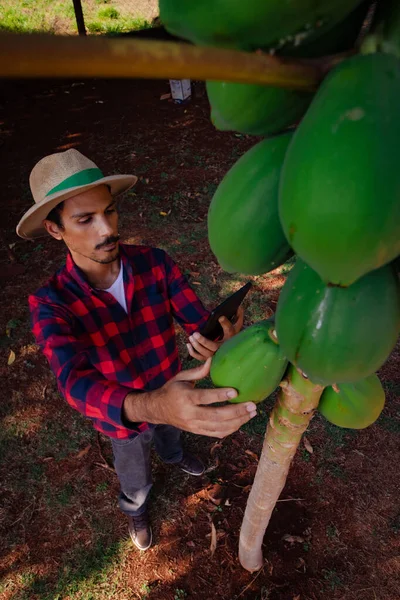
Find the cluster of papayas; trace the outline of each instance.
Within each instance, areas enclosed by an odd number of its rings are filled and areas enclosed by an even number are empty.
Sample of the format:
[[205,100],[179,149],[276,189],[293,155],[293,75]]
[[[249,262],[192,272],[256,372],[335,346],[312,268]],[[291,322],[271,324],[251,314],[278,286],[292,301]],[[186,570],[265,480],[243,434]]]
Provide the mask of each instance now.
[[277,336],[287,358],[307,375],[313,382],[328,385],[340,382],[353,382],[368,376],[381,367],[395,344],[400,327],[400,298],[398,278],[390,264],[365,275],[349,287],[326,285],[315,271],[298,258],[296,264],[290,273],[280,295],[276,316],[276,326]]
[[[208,81],[206,85],[211,108],[211,120],[216,128],[223,131],[232,130],[245,134],[265,136],[275,134],[297,123],[305,113],[313,98],[313,93],[286,89],[281,87],[254,85],[216,81]],[[352,48],[357,39],[370,3],[364,1],[342,20],[324,35],[310,40],[306,38],[303,43],[293,48],[273,49],[274,54],[283,55],[289,54],[293,57],[313,58],[345,51]]]
[[[270,136],[243,155],[222,180],[211,203],[208,220],[210,246],[223,269],[254,275],[274,270],[293,251],[299,258],[283,288],[277,308],[276,331],[279,347],[270,339],[266,323],[254,325],[225,344],[215,355],[211,372],[214,384],[236,386],[239,391],[238,401],[263,399],[278,384],[286,358],[313,382],[326,386],[320,409],[327,419],[341,426],[361,428],[373,422],[383,408],[384,394],[374,372],[381,367],[393,349],[400,330],[400,299],[399,280],[394,262],[400,253],[400,171],[396,152],[400,133],[398,102],[400,95],[400,3],[396,0],[380,3],[375,18],[371,20],[371,0],[304,0],[290,4],[275,0],[250,0],[246,3],[221,0],[160,0],[161,18],[170,32],[199,44],[253,51],[260,50],[283,56],[314,58],[355,48],[361,30],[365,32],[365,17],[368,11],[370,32],[351,57],[339,60],[314,94],[275,87],[221,82],[207,82],[212,121],[219,130],[233,130],[252,135]],[[295,131],[286,128],[297,124]]]

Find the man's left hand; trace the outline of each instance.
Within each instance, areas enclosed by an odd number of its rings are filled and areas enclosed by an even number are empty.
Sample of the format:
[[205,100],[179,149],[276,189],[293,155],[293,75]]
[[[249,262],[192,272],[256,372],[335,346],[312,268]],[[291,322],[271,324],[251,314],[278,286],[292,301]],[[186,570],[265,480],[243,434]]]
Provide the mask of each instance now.
[[223,330],[223,338],[217,341],[210,340],[197,332],[193,334],[189,337],[189,342],[187,346],[189,354],[194,358],[201,361],[204,361],[213,356],[220,346],[227,340],[231,338],[238,333],[243,328],[244,312],[242,306],[240,306],[236,314],[236,320],[232,323],[227,317],[220,317],[219,322]]

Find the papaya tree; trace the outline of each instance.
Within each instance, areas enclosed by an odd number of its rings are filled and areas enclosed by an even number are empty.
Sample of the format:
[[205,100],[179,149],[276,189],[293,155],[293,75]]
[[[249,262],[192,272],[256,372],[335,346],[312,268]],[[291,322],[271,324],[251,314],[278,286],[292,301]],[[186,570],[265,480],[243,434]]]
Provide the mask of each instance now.
[[[184,0],[160,0],[161,17],[171,32],[198,44],[311,58],[348,49],[348,53],[326,77],[314,97],[310,92],[225,81],[207,82],[212,121],[218,129],[269,136],[241,157],[223,179],[211,203],[208,218],[209,244],[223,269],[255,276],[282,264],[291,251],[298,257],[281,293],[274,322],[266,321],[253,325],[222,346],[213,359],[211,376],[215,386],[235,386],[239,393],[235,401],[262,401],[279,383],[280,393],[271,413],[254,483],[250,492],[240,534],[239,560],[251,572],[263,567],[262,542],[273,508],[286,482],[288,471],[302,436],[317,409],[330,421],[342,427],[363,428],[374,422],[384,406],[384,391],[375,373],[387,359],[396,342],[400,328],[400,296],[398,276],[391,263],[400,253],[400,173],[397,167],[397,141],[400,137],[400,119],[396,106],[400,96],[399,11],[397,1],[382,2],[370,35],[364,41],[361,54],[356,44],[367,13],[371,22],[370,2],[300,1],[295,6],[275,1],[250,0],[243,8],[240,0],[230,1],[228,14],[224,0],[205,0],[194,3]],[[289,365],[280,381],[285,361]],[[284,131],[296,123],[296,130]]]
[[254,276],[275,269],[294,253],[298,258],[280,294],[275,320],[258,322],[224,344],[212,360],[211,375],[215,385],[232,386],[238,390],[236,401],[262,401],[279,385],[279,396],[270,416],[262,452],[241,527],[239,557],[242,565],[251,572],[262,567],[262,539],[302,435],[317,410],[331,422],[341,427],[364,428],[376,421],[384,405],[384,391],[375,373],[390,355],[400,331],[399,255],[400,251],[400,170],[397,164],[397,143],[400,138],[400,119],[397,106],[400,95],[400,2],[394,0],[301,0],[289,3],[278,0],[160,0],[161,19],[171,33],[191,41],[195,46],[121,40],[82,40],[26,38],[22,46],[15,38],[0,39],[0,74],[8,76],[87,76],[186,77],[206,79],[213,123],[218,129],[268,137],[245,154],[225,176],[212,199],[208,219],[210,245],[223,269]]

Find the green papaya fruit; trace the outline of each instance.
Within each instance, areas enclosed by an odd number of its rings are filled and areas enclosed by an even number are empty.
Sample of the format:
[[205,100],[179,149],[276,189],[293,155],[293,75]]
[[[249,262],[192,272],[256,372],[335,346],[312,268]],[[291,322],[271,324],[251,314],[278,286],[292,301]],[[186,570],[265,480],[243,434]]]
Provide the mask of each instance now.
[[245,3],[241,0],[160,0],[159,4],[161,20],[170,33],[187,39],[197,44],[252,50],[273,45],[294,47],[306,39],[310,40],[320,36],[351,12],[354,7],[360,4],[360,0],[298,0],[294,2],[283,2],[279,0],[249,0]]
[[374,423],[378,418],[383,409],[385,401],[385,394],[380,381],[376,374],[373,374],[368,377],[359,381],[352,383],[342,383],[337,385],[337,391],[331,387],[327,387],[324,391],[321,397],[318,409],[325,418],[330,422],[340,427],[355,429],[363,429]]
[[347,51],[354,47],[358,41],[363,25],[371,4],[370,0],[364,0],[342,20],[316,38],[309,41],[307,39],[301,44],[293,49],[283,50],[280,54],[284,56],[308,58],[319,58],[323,56],[330,55]]
[[300,369],[315,383],[329,385],[340,382],[354,382],[368,376],[378,370],[388,357],[395,344],[400,328],[400,293],[398,279],[391,264],[369,273],[350,286],[345,288],[324,284],[318,274],[298,258],[296,264],[290,273],[279,297],[276,316],[276,326],[277,336],[285,356]]
[[259,402],[265,399],[278,385],[282,378],[288,364],[278,344],[276,344],[270,336],[270,332],[274,327],[273,321],[269,319],[257,323],[245,329],[224,343],[215,354],[212,360],[210,374],[212,381],[216,387],[234,387],[238,392],[238,396],[230,401],[234,403],[239,403],[248,401]]
[[223,131],[228,131],[232,130],[252,135],[270,135],[278,132],[297,122],[304,114],[311,101],[313,94],[308,92],[294,91],[276,87],[214,81],[207,81],[206,87],[211,109],[211,120],[216,129]]
[[325,282],[342,285],[350,285],[360,277],[394,259],[400,252],[400,170],[398,166],[398,144],[400,137],[400,121],[397,107],[400,96],[400,61],[391,55],[377,54],[352,57],[338,65],[322,84],[304,118],[293,137],[286,156],[281,179],[279,207],[281,222],[288,240],[295,252],[317,272]]
[[[299,121],[307,109],[313,97],[313,93],[301,91],[297,91],[276,87],[216,81],[207,81],[206,85],[208,97],[211,107],[211,120],[217,130],[226,131],[232,130],[251,135],[270,135],[283,130]],[[287,52],[290,56],[312,58],[344,51],[352,48],[357,39],[369,6],[369,1],[361,4],[331,30],[320,38],[303,44]]]
[[291,251],[281,227],[278,214],[278,190],[281,167],[292,133],[285,134],[264,140],[256,145],[242,156],[227,173],[218,187],[211,202],[208,215],[208,233],[210,246],[222,268],[227,271],[253,275],[265,273],[277,267],[289,258]]

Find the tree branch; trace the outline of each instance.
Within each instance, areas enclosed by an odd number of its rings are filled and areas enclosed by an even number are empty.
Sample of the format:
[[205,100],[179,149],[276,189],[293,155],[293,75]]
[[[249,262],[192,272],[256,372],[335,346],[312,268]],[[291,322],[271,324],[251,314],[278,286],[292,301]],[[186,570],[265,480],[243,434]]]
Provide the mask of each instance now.
[[24,35],[2,34],[0,38],[0,77],[80,77],[178,79],[216,80],[271,85],[292,89],[307,90],[315,90],[330,64],[336,64],[335,56],[322,61],[302,61],[274,56],[260,52],[250,53],[232,50],[194,46],[190,44],[158,41],[92,37],[68,37],[44,35]]

